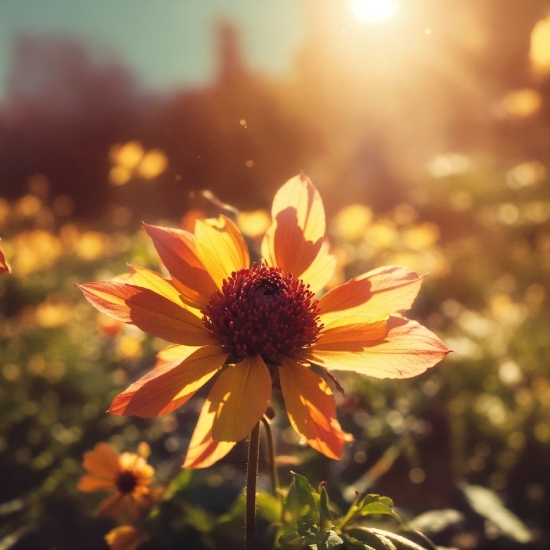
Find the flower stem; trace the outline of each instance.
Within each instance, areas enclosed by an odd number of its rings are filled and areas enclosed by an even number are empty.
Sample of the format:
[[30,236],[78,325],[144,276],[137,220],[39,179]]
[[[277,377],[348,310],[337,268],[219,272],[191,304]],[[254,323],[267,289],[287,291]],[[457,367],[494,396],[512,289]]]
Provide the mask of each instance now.
[[277,468],[275,460],[274,444],[272,431],[267,418],[265,416],[261,418],[265,429],[268,449],[268,458],[270,467],[272,490],[275,497],[280,497],[279,490],[279,482]]
[[246,497],[245,512],[245,550],[254,550],[254,544],[256,525],[256,488],[258,471],[259,451],[259,421],[252,430],[250,434],[248,451],[247,472]]

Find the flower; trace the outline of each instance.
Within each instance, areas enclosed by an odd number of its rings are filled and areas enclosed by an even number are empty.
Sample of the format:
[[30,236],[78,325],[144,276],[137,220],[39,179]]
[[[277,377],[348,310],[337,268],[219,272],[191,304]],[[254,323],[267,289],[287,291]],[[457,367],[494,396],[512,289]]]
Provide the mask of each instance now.
[[417,323],[400,315],[410,308],[423,279],[403,266],[383,267],[357,277],[315,298],[334,274],[335,258],[329,253],[323,205],[319,193],[303,173],[284,184],[276,194],[272,208],[272,223],[261,242],[262,263],[250,265],[248,249],[236,225],[226,217],[196,220],[194,233],[143,224],[171,278],[166,278],[145,268],[131,267],[133,285],[122,282],[102,282],[79,285],[88,301],[102,312],[175,344],[159,352],[156,367],[115,398],[108,412],[150,418],[167,413],[186,403],[204,384],[216,377],[204,404],[185,459],[184,468],[206,467],[228,453],[236,442],[246,437],[268,408],[273,388],[280,388],[291,425],[315,449],[333,459],[339,459],[345,443],[349,438],[336,419],[335,400],[326,378],[332,378],[326,368],[354,371],[381,378],[405,378],[420,374],[443,358],[449,351],[435,335]]
[[93,450],[84,454],[84,468],[88,471],[79,480],[77,486],[79,490],[88,492],[104,490],[115,490],[114,494],[108,497],[100,504],[98,511],[99,516],[116,516],[126,509],[132,517],[136,518],[153,503],[155,497],[149,488],[154,472],[154,468],[148,464],[143,456],[143,443],[140,454],[124,452],[120,455],[108,444],[101,442],[96,445]]
[[146,539],[145,535],[136,528],[130,525],[121,525],[114,528],[106,534],[104,538],[108,545],[110,550],[136,550]]

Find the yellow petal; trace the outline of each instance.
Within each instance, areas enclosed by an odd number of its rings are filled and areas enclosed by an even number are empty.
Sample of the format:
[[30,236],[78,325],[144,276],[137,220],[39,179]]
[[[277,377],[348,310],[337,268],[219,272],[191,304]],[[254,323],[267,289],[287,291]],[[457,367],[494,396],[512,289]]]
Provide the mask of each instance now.
[[241,362],[236,365],[228,367],[216,381],[210,393],[211,410],[215,412],[212,434],[214,441],[238,441],[247,436],[255,425],[262,417],[268,406],[271,394],[272,383],[269,371],[260,355],[252,357],[247,357]]
[[229,278],[232,273],[240,269],[249,267],[250,260],[247,247],[238,228],[230,219],[222,215],[215,219],[197,220],[195,226],[195,242],[198,255],[206,269],[217,286],[221,291],[223,280]]
[[411,308],[413,302],[420,289],[424,276],[420,277],[408,268],[400,266],[385,266],[356,277],[345,283],[332,289],[320,298],[318,303],[321,310],[321,320],[326,323],[342,316],[361,314],[366,315],[376,315],[384,313],[401,313]]
[[350,370],[378,378],[407,378],[420,374],[440,361],[450,350],[430,331],[416,322],[399,317],[390,317],[387,323],[387,335],[379,340],[335,343],[323,346],[321,339],[303,354],[304,359],[328,368],[344,370]]
[[351,439],[349,434],[344,433],[336,418],[336,411],[334,397],[326,381],[308,368],[289,358],[283,358],[279,371],[281,388],[287,412],[291,425],[301,436],[305,438],[308,444],[318,451],[333,459],[340,459],[344,444]]
[[[319,193],[308,178],[303,173],[290,180],[281,187],[275,196],[272,209],[272,215],[273,221],[262,242],[262,255],[268,264],[279,267],[310,283],[315,290],[322,288],[321,283],[328,281],[326,274],[331,269],[332,263],[328,254],[328,246],[325,241],[325,215],[323,205]],[[320,254],[321,256],[316,266],[312,266]],[[321,268],[322,274],[315,273]],[[307,277],[302,277],[303,273],[307,273]]]
[[310,290],[315,293],[321,291],[331,279],[334,273],[336,266],[336,257],[330,254],[329,253],[329,247],[328,242],[326,239],[322,244],[316,257],[310,265],[300,276],[301,279],[310,286]]
[[100,443],[96,444],[93,450],[88,452],[84,453],[84,459],[83,464],[85,469],[90,473],[102,478],[111,479],[115,479],[118,474],[120,469],[119,464],[119,456],[111,446],[101,441]]
[[155,417],[172,411],[186,402],[220,369],[229,354],[217,346],[203,346],[183,360],[179,360],[159,366],[144,376],[115,398],[108,412],[126,416],[133,415],[145,418]]
[[205,468],[210,466],[225,456],[234,446],[236,442],[226,441],[218,442],[213,440],[212,435],[212,425],[217,411],[211,409],[211,401],[207,398],[203,406],[189,445],[184,463],[182,467],[194,469],[199,468]]
[[129,265],[129,267],[132,273],[131,279],[133,284],[140,287],[147,288],[181,306],[182,306],[182,301],[180,297],[180,293],[174,286],[169,279],[167,279],[158,273],[145,268],[142,268]]
[[201,320],[183,307],[148,289],[122,283],[108,282],[100,282],[77,285],[83,292],[87,300],[100,311],[123,322],[133,324],[145,332],[174,343],[193,346],[206,345],[214,343]]
[[156,362],[154,368],[156,368],[164,364],[169,363],[176,361],[182,361],[190,355],[196,351],[203,346],[194,346],[172,345],[174,346],[169,346],[160,351],[156,356],[157,361]]
[[185,302],[193,307],[200,309],[204,308],[210,297],[217,289],[214,282],[198,257],[193,234],[183,230],[167,228],[143,224],[143,226],[152,240],[156,250],[165,266],[168,270],[176,287],[180,292]]

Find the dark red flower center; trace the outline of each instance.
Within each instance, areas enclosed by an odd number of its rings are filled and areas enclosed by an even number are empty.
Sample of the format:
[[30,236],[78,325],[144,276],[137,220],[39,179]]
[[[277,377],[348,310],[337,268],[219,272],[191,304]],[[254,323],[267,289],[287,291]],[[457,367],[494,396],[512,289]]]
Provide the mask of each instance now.
[[299,349],[316,341],[318,333],[322,326],[319,319],[319,310],[314,295],[309,289],[309,285],[278,268],[255,264],[252,268],[233,272],[230,278],[224,281],[222,290],[211,297],[206,307],[206,313],[203,319],[205,326],[224,348],[241,358],[260,354],[266,361],[273,361],[278,356],[291,356]]
[[118,475],[116,479],[116,485],[119,492],[125,494],[132,493],[136,486],[138,482],[136,474],[134,472],[127,470],[122,470]]

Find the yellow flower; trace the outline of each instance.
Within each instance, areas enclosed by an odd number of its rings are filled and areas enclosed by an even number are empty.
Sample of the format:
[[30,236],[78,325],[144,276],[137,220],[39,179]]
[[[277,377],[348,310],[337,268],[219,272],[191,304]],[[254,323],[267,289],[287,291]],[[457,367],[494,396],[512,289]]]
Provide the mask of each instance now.
[[99,516],[117,516],[126,509],[132,517],[136,518],[152,504],[154,497],[148,486],[152,481],[154,473],[154,468],[148,464],[144,458],[138,454],[125,452],[120,455],[109,445],[103,442],[97,444],[93,450],[84,454],[84,467],[88,472],[81,477],[77,485],[79,490],[88,492],[106,490],[114,490],[115,492],[101,503],[98,510]]
[[208,466],[229,452],[233,445],[247,436],[266,411],[274,388],[281,391],[291,425],[313,448],[336,460],[350,437],[337,422],[334,396],[325,378],[332,378],[326,368],[350,370],[381,378],[404,378],[419,374],[442,359],[449,351],[435,335],[417,323],[400,316],[411,306],[423,279],[405,267],[392,266],[380,268],[355,278],[317,298],[314,294],[322,290],[333,275],[336,263],[328,248],[324,209],[319,193],[303,173],[284,184],[273,199],[272,222],[262,241],[262,263],[250,265],[249,251],[236,225],[226,217],[196,220],[194,232],[144,225],[171,277],[167,279],[147,269],[132,267],[133,285],[119,282],[91,283],[79,286],[90,303],[106,314],[175,344],[159,353],[156,367],[113,400],[109,413],[152,417],[168,413],[187,402],[202,386],[215,377],[190,443],[184,467],[196,468]]

